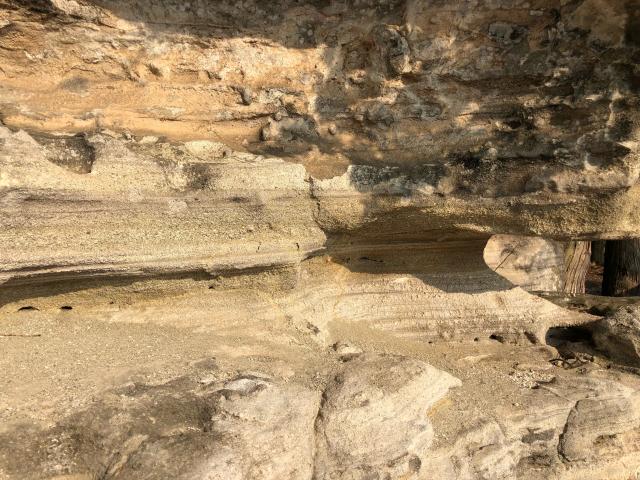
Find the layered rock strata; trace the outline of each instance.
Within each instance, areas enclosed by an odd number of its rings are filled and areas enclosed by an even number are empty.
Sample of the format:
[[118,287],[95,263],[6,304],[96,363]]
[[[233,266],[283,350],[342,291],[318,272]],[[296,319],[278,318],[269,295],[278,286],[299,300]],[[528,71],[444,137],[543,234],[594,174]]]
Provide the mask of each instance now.
[[567,309],[518,288],[485,261],[487,241],[495,234],[539,236],[557,241],[640,236],[638,133],[640,5],[635,1],[474,1],[224,2],[152,0],[8,0],[0,8],[0,371],[0,479],[29,478],[84,479],[398,479],[633,478],[640,466],[640,381],[629,361],[613,354],[617,345],[636,346],[634,313],[603,321],[591,313]]

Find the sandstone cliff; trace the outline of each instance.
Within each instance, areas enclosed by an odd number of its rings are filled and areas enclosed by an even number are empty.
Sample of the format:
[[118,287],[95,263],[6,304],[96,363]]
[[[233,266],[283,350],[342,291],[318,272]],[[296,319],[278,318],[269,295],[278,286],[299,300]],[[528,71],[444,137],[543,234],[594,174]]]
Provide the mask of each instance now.
[[[527,292],[502,276],[485,245],[494,234],[538,236],[555,241],[640,236],[640,67],[640,3],[635,0],[352,0],[346,1],[0,0],[0,371],[0,479],[28,478],[83,479],[628,479],[640,472],[640,378],[632,358],[638,344],[636,309],[601,320],[592,313],[567,309]],[[530,265],[542,265],[559,253],[552,248]],[[536,286],[556,281],[541,275]]]

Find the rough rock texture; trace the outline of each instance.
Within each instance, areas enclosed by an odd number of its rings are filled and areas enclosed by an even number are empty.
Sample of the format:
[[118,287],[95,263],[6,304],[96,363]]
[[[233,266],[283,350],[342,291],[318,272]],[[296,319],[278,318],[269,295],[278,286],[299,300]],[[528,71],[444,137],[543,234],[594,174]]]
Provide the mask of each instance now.
[[484,260],[491,269],[510,281],[528,291],[537,292],[562,292],[576,294],[585,294],[586,278],[591,265],[591,241],[575,241],[563,242],[538,237],[509,235],[494,235],[488,241],[484,251]]
[[373,358],[363,355],[348,363],[345,369],[334,378],[323,394],[323,404],[318,417],[317,464],[315,477],[320,479],[388,477],[398,478],[415,477],[420,470],[433,439],[433,429],[424,414],[446,394],[450,387],[460,385],[460,381],[430,366],[417,361],[400,358]]
[[233,2],[150,0],[0,0],[0,372],[0,479],[455,479],[629,479],[640,467],[640,377],[592,334],[597,316],[564,308],[517,287],[484,262],[485,245],[493,234],[540,236],[556,241],[640,236],[639,177],[640,6],[636,0],[487,0],[479,1],[393,0]]
[[640,368],[640,309],[636,306],[632,307],[620,308],[616,311],[590,326],[593,331],[593,339],[596,346],[613,358],[622,363],[633,367]]

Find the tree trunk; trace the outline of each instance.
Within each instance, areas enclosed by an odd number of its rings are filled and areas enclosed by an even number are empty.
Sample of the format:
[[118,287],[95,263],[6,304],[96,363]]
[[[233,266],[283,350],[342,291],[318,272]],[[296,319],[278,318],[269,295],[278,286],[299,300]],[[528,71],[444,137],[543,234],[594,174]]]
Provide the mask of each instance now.
[[630,240],[614,240],[606,242],[604,272],[602,294],[608,296],[629,296],[640,295],[640,239],[632,239]]
[[585,285],[586,275],[590,265],[591,257],[591,242],[587,241],[572,241],[567,244],[565,255],[565,273],[563,291],[567,293],[585,293]]
[[598,240],[596,241],[592,241],[592,248],[591,261],[596,264],[602,266],[604,265],[605,257],[605,249],[606,241],[602,240]]

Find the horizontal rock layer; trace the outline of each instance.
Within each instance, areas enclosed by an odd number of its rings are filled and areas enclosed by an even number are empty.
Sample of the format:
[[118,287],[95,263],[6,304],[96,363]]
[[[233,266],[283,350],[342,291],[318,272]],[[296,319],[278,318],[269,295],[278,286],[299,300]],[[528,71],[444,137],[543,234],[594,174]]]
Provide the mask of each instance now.
[[[634,309],[604,319],[567,309],[526,292],[499,275],[502,259],[494,234],[542,236],[557,240],[640,236],[638,130],[640,4],[635,0],[524,1],[502,0],[462,2],[415,0],[227,2],[152,0],[31,0],[0,4],[0,368],[0,478],[363,479],[630,478],[640,462],[640,410]],[[559,259],[552,242],[525,266],[542,269]],[[554,280],[519,281],[516,264],[505,276],[529,289]]]

